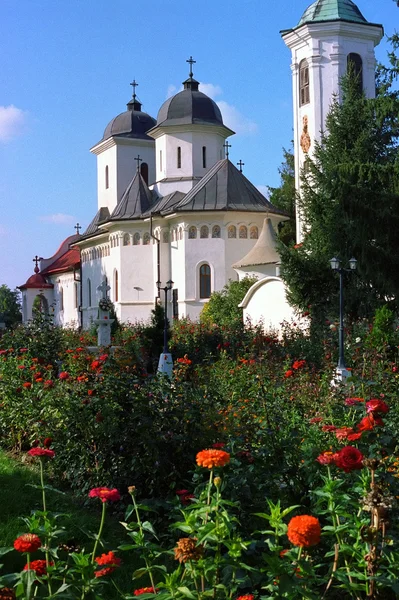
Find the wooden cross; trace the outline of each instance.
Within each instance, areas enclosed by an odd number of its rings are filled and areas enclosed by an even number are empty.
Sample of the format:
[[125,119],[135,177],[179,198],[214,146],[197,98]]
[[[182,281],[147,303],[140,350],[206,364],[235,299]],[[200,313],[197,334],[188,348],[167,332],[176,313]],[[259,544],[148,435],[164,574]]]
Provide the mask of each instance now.
[[136,88],[140,84],[136,83],[135,79],[129,84],[132,86],[133,90],[133,99],[136,99]]
[[77,233],[77,235],[81,234],[79,233],[81,228],[82,228],[78,222],[74,227]]
[[231,148],[232,147],[226,139],[225,145],[224,143],[223,147],[225,148],[225,155],[228,160],[229,157],[229,148]]
[[190,70],[189,77],[192,78],[193,76],[192,65],[197,63],[196,62],[195,59],[194,61],[191,55],[190,57],[186,62],[190,64]]
[[97,287],[97,291],[101,292],[102,294],[102,299],[108,299],[108,297],[107,292],[111,289],[110,287],[104,279],[102,283],[102,284]]
[[245,162],[244,164],[241,159],[240,160],[237,164],[239,167],[241,174],[243,171],[242,167],[245,166]]
[[137,171],[141,170],[140,169],[140,162],[144,161],[143,160],[140,156],[139,154],[134,160],[137,162]]

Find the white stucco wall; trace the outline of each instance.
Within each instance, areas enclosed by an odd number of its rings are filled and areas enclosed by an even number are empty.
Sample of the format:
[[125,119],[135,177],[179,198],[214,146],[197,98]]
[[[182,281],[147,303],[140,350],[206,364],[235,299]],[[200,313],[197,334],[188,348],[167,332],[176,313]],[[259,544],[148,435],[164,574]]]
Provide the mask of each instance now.
[[285,285],[281,279],[276,277],[266,277],[253,285],[249,290],[240,306],[243,308],[243,319],[245,324],[248,320],[253,324],[262,324],[265,331],[274,330],[278,332],[281,328],[282,321],[291,321],[295,316],[294,309],[287,303],[286,296]]
[[55,275],[49,278],[49,282],[54,285],[53,295],[54,311],[54,324],[65,327],[78,328],[80,324],[80,314],[79,310],[80,300],[80,282],[76,280],[73,272],[69,272],[63,274]]

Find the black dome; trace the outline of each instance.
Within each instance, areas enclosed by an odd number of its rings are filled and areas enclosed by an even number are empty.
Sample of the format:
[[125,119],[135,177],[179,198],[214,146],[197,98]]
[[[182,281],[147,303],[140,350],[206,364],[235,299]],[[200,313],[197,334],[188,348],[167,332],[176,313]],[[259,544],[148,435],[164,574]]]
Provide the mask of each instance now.
[[107,139],[112,136],[120,136],[130,138],[153,140],[145,133],[150,129],[155,126],[156,122],[155,119],[146,113],[141,111],[141,104],[136,100],[132,100],[127,105],[128,110],[125,112],[118,115],[109,123],[105,129],[102,141]]
[[198,82],[191,78],[184,83],[185,89],[167,100],[161,107],[158,113],[157,122],[157,126],[165,126],[195,124],[202,124],[223,125],[223,119],[219,108],[213,100],[198,90]]

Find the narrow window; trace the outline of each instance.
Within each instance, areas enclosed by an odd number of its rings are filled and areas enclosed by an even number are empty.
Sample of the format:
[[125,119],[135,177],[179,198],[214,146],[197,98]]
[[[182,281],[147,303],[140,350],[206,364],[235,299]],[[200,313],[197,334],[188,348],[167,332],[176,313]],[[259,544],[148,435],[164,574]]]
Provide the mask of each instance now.
[[181,147],[177,147],[177,168],[181,169]]
[[205,225],[201,227],[200,232],[200,238],[203,239],[208,238],[209,236],[209,228]]
[[201,299],[205,298],[209,298],[211,294],[211,272],[209,264],[203,264],[200,268],[199,272],[200,284],[200,297]]
[[105,188],[108,189],[109,187],[109,169],[108,164],[105,168]]
[[189,231],[189,236],[188,234],[189,239],[196,239],[197,237],[197,228],[194,226],[190,226]]
[[144,233],[143,240],[143,245],[149,245],[150,243],[150,234],[148,233]]
[[141,174],[146,184],[148,185],[149,179],[148,163],[142,163],[140,169]]
[[203,168],[206,168],[207,164],[206,166],[206,148],[204,145],[202,148],[202,158]]
[[356,81],[360,94],[363,90],[363,64],[362,59],[360,55],[356,53],[350,53],[347,58],[347,66],[348,72],[352,72],[356,80]]
[[299,76],[300,98],[300,106],[310,103],[310,98],[309,75],[309,68],[307,60],[302,60],[299,67]]
[[250,229],[250,239],[258,239],[258,227],[256,226],[252,226]]
[[236,227],[234,225],[230,225],[228,229],[228,237],[229,239],[233,239],[236,238]]
[[129,246],[131,242],[130,237],[131,236],[127,233],[125,233],[123,239],[123,245],[125,246]]
[[91,281],[89,278],[87,281],[87,306],[90,307],[91,307],[92,303],[92,296],[91,285]]
[[116,269],[114,276],[114,298],[115,302],[118,302],[119,297],[118,288],[118,272]]
[[162,158],[162,150],[160,150],[160,169],[161,173],[163,169]]
[[246,226],[240,226],[239,231],[239,238],[242,239],[247,239],[248,235],[247,228]]
[[169,231],[165,230],[164,229],[162,237],[163,241],[163,243],[169,243]]
[[179,318],[178,307],[178,291],[177,289],[173,289],[172,292],[172,302],[173,314],[173,318],[174,320]]
[[74,285],[74,308],[77,309],[79,305],[79,297],[78,292],[79,290],[78,285],[76,282]]
[[133,237],[133,245],[139,245],[140,243],[140,233],[136,232]]
[[220,238],[221,236],[221,229],[219,225],[214,225],[212,229],[212,238]]
[[59,292],[59,299],[60,311],[63,311],[64,309],[64,298],[63,289],[64,288],[60,287]]

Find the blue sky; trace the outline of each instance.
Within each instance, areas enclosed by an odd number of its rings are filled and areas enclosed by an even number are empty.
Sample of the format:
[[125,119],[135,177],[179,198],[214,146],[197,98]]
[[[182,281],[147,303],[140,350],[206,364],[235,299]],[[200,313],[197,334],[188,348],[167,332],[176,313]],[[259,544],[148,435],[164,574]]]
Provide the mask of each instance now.
[[[226,123],[238,133],[231,141],[230,159],[234,162],[245,161],[244,173],[256,186],[277,185],[283,146],[288,147],[292,136],[292,106],[290,54],[280,37],[279,30],[295,26],[309,2],[305,0],[150,0],[140,2],[129,0],[0,0],[1,38],[0,105],[0,282],[14,287],[23,283],[33,271],[32,256],[50,257],[63,239],[74,232],[73,225],[78,221],[85,227],[97,211],[96,182],[96,159],[88,149],[99,141],[108,122],[123,110],[131,95],[130,81],[134,78],[139,82],[138,95],[145,111],[155,117],[162,103],[173,90],[178,90],[188,74],[187,59],[191,54],[198,63],[194,66],[194,76],[205,85],[201,88],[219,103]],[[399,21],[399,10],[393,0],[358,0],[358,6],[369,21],[384,24],[386,34],[391,35]],[[384,61],[388,46],[384,41],[377,50],[377,58]]]

